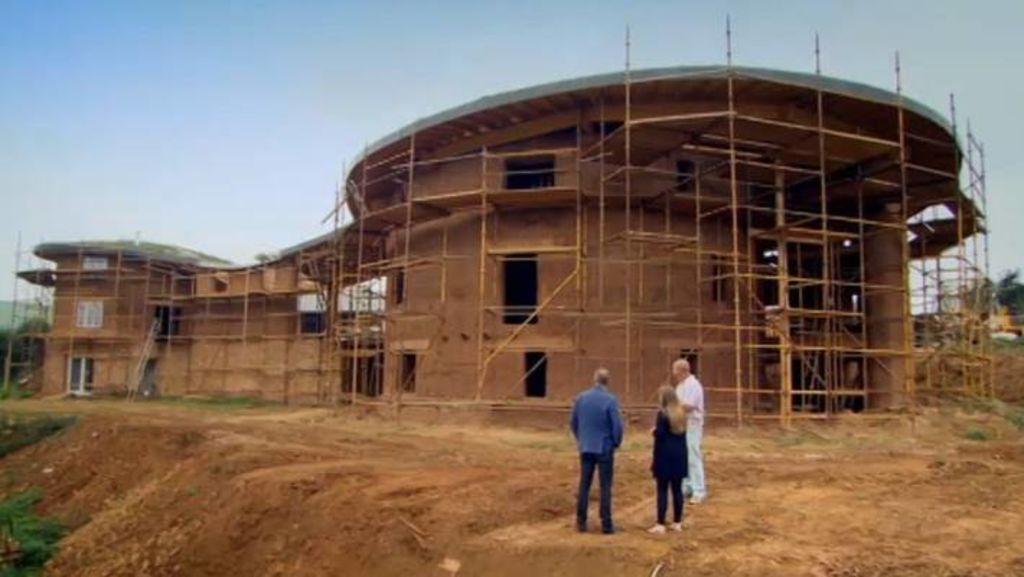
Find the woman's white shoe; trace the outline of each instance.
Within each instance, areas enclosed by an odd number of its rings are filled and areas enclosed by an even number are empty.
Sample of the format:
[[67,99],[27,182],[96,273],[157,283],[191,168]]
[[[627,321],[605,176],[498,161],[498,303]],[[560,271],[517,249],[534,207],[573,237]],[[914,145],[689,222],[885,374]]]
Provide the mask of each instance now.
[[662,535],[666,533],[666,529],[665,525],[657,524],[648,529],[648,533],[658,535]]
[[670,527],[672,531],[677,532],[681,532],[682,530],[682,523],[673,523]]

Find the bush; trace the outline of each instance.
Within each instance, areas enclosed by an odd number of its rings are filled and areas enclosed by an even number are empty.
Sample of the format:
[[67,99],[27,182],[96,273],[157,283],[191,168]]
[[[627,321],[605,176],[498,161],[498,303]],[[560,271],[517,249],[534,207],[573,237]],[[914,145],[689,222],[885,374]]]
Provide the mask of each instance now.
[[964,437],[969,440],[976,441],[986,441],[990,439],[990,436],[988,432],[981,429],[974,428],[968,430],[964,433]]
[[68,427],[76,421],[76,416],[48,416],[24,418],[14,417],[0,413],[0,458],[20,449],[33,444]]
[[967,412],[978,412],[1000,416],[1019,430],[1024,430],[1024,406],[1007,403],[997,399],[964,399],[960,401],[960,407]]
[[1005,410],[1003,417],[1019,430],[1024,430],[1024,407],[1010,407]]
[[64,535],[66,530],[62,524],[54,519],[38,516],[35,512],[35,507],[41,498],[41,490],[31,489],[8,499],[0,504],[0,554],[5,554],[0,560],[0,577],[25,577],[38,574],[46,563],[58,550],[58,542]]
[[13,382],[6,386],[0,385],[0,401],[12,399],[24,399],[32,397],[32,392],[23,388],[17,382]]
[[45,339],[41,336],[50,330],[49,324],[45,319],[31,318],[22,322],[16,330],[9,329],[0,329],[0,394],[10,395],[4,393],[8,390],[7,383],[2,382],[7,353],[10,344],[10,352],[14,354],[12,360],[13,365],[9,384],[14,387],[32,375],[41,365],[45,349]]

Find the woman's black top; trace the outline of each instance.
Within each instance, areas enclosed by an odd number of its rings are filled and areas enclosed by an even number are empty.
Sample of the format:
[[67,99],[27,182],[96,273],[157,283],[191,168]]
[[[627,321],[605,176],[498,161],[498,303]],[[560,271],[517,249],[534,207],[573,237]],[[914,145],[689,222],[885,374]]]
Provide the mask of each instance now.
[[685,432],[678,434],[672,433],[668,417],[659,409],[657,416],[654,437],[652,472],[656,478],[667,479],[677,479],[686,478],[688,471],[688,464]]

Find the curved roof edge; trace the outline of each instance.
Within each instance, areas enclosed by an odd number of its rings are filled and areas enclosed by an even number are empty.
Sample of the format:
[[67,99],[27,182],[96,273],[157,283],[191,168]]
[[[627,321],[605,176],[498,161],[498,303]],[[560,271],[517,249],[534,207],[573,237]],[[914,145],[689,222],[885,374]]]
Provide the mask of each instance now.
[[39,256],[50,254],[71,253],[80,251],[109,253],[120,252],[137,257],[206,268],[227,268],[238,267],[235,263],[204,253],[183,247],[165,244],[142,241],[138,242],[131,240],[101,240],[97,241],[61,242],[48,242],[37,245],[32,252]]
[[[952,134],[951,127],[947,119],[929,106],[897,93],[866,84],[823,75],[767,68],[718,65],[696,65],[642,69],[629,71],[631,83],[690,78],[725,78],[731,73],[737,78],[747,78],[778,82],[871,101],[896,106],[902,103],[905,108],[934,122]],[[411,135],[414,131],[441,124],[464,116],[516,102],[577,90],[591,89],[622,85],[625,81],[625,71],[571,78],[488,95],[417,120],[375,141],[359,157],[355,164],[362,161],[365,156],[374,153]]]

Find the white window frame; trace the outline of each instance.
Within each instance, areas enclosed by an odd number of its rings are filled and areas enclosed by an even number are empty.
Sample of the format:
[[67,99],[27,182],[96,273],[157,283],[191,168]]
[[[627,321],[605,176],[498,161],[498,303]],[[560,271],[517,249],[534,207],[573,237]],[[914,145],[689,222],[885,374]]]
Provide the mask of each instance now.
[[[376,277],[343,288],[338,295],[338,307],[341,312],[359,312],[378,313],[386,311],[387,277]],[[408,290],[408,283],[405,288]]]
[[104,302],[101,300],[83,300],[78,302],[76,314],[76,327],[80,328],[93,329],[102,328],[103,324],[104,310]]
[[318,293],[304,293],[297,295],[296,300],[297,312],[303,313],[324,312],[326,308],[325,304]]
[[82,260],[82,269],[86,271],[103,271],[109,269],[109,259],[105,256],[84,256]]

